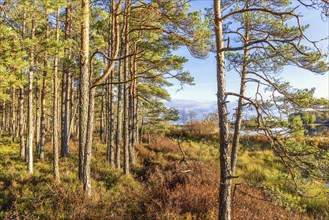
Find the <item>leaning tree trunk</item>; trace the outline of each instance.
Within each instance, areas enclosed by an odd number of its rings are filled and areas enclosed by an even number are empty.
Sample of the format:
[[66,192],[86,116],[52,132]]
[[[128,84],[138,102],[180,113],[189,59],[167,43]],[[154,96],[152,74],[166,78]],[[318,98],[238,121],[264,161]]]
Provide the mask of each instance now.
[[[236,167],[237,161],[238,146],[239,142],[241,126],[242,122],[243,112],[243,101],[242,96],[244,96],[246,88],[248,69],[247,71],[249,50],[247,46],[246,46],[249,42],[249,31],[248,18],[246,18],[245,25],[246,25],[245,29],[245,33],[244,37],[245,41],[244,43],[245,45],[244,49],[243,64],[241,76],[240,91],[240,96],[238,102],[238,109],[237,107],[235,126],[232,144],[231,171],[232,175],[234,175]],[[249,7],[249,3],[247,3],[247,10]]]
[[223,220],[227,220],[231,219],[231,167],[230,154],[229,125],[227,109],[226,98],[226,84],[224,62],[224,53],[222,50],[224,47],[224,43],[222,27],[221,14],[221,5],[220,0],[214,0],[214,10],[215,18],[214,25],[215,23],[216,45],[217,73],[217,95],[218,109],[220,134],[220,176],[219,199],[219,214],[218,219]]
[[[30,52],[30,66],[28,84],[28,121],[27,119],[28,125],[28,139],[27,137],[28,143],[28,169],[29,173],[33,174],[33,138],[34,134],[33,117],[33,88],[34,68],[34,54],[33,47]],[[33,40],[34,36],[35,28],[34,20],[32,20],[31,36],[31,40]]]

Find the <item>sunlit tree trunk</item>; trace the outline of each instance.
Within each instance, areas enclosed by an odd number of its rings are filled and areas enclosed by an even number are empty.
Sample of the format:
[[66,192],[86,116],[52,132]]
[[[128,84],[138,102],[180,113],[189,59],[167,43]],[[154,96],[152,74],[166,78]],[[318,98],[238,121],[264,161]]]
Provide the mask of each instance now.
[[[113,83],[114,75],[114,71],[112,71],[108,80],[109,83],[107,91],[108,93],[107,98],[108,98],[107,102],[108,106],[107,112],[108,110],[107,127],[108,132],[107,141],[107,152],[108,160],[110,163],[111,167],[115,167],[115,149],[114,151],[115,143],[114,121],[114,107],[115,109],[114,100],[114,87]],[[113,45],[114,35],[114,21],[115,17],[113,8],[114,4],[113,0],[110,0],[110,8],[109,13],[110,17],[109,22],[109,30],[108,42],[108,55],[111,56],[113,55],[113,51],[114,43]]]
[[214,21],[216,40],[216,50],[217,72],[217,95],[218,109],[220,134],[220,175],[219,198],[219,215],[218,219],[225,220],[231,219],[231,183],[232,185],[231,176],[231,168],[229,130],[229,125],[227,109],[226,98],[226,86],[224,57],[224,53],[222,50],[224,47],[224,43],[222,26],[221,15],[221,4],[220,0],[214,0],[214,9],[215,21]]
[[123,112],[122,105],[122,86],[121,82],[122,82],[123,63],[121,60],[119,63],[118,84],[117,111],[117,116],[116,123],[117,121],[116,128],[116,168],[120,169],[121,167],[120,161],[121,149],[122,128],[122,116]]
[[[34,54],[33,47],[30,52],[30,68],[28,76],[28,117],[27,121],[28,125],[28,139],[27,137],[28,143],[27,142],[28,149],[28,169],[29,173],[33,174],[33,139],[34,133],[33,112],[33,88],[34,68]],[[35,27],[34,20],[32,20],[31,36],[31,40],[33,40],[35,31]]]
[[[53,89],[53,131],[52,129],[53,137],[53,173],[55,181],[58,182],[60,181],[59,168],[59,156],[58,147],[59,143],[58,130],[58,121],[59,123],[58,116],[58,59],[59,58],[55,57],[54,62]],[[59,26],[60,26],[59,22],[60,12],[60,8],[57,9],[56,20],[56,41],[59,41]]]
[[89,0],[82,0],[81,4],[81,49],[80,54],[81,52],[80,81],[80,98],[79,131],[79,179],[84,182],[84,168],[85,152],[87,133],[88,118],[89,100],[90,79],[89,66],[89,35],[90,13],[90,7]]
[[[112,71],[109,78],[108,95],[109,100],[108,101],[108,136],[107,144],[108,152],[108,159],[110,163],[111,167],[115,167],[115,134],[114,125],[115,119],[114,110],[115,106],[114,97],[114,84],[113,86],[114,78],[114,71]],[[114,44],[113,42],[115,38],[114,39],[115,23],[115,19],[116,19],[112,9],[115,5],[113,0],[111,0],[110,3],[110,16],[111,14],[110,28],[109,41],[110,39],[109,46],[109,55],[113,56]]]
[[123,128],[123,140],[124,160],[124,172],[127,176],[130,172],[129,155],[129,147],[130,149],[129,143],[130,145],[129,138],[129,95],[130,83],[126,82],[129,80],[129,58],[127,57],[129,52],[129,18],[130,4],[130,0],[126,1],[125,11],[125,15],[124,17],[125,21],[124,34],[125,32],[124,49],[124,56],[126,57],[124,60],[124,82],[125,82],[123,87],[124,103],[123,109],[124,113]]
[[83,179],[84,191],[88,193],[87,194],[89,197],[91,194],[91,179],[90,170],[92,154],[92,143],[93,139],[94,121],[94,104],[95,106],[94,99],[96,90],[95,86],[94,88],[90,89],[88,112],[88,120],[87,133],[84,156],[84,175]]

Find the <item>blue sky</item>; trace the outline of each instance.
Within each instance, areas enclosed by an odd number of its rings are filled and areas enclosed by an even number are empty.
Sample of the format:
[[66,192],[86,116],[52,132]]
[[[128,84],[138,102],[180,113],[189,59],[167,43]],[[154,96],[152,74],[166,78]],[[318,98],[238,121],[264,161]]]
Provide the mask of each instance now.
[[[195,86],[185,86],[184,89],[177,92],[180,88],[180,84],[176,82],[174,86],[168,88],[168,90],[171,95],[172,101],[166,104],[168,106],[180,109],[192,110],[200,114],[216,111],[216,62],[214,54],[211,54],[206,60],[197,59],[191,56],[186,48],[181,48],[173,53],[185,57],[189,60],[185,65],[185,70],[189,71],[195,80]],[[315,96],[329,99],[329,74],[320,75],[298,68],[289,66],[284,68],[281,76],[283,80],[290,82],[292,86],[299,89],[316,87]],[[306,32],[307,36],[312,40],[319,40],[329,36],[329,22],[321,20],[320,12],[303,8],[301,11],[303,15],[300,21],[304,24],[310,24],[310,28]],[[239,82],[240,80],[236,72],[227,72],[227,91],[235,92],[239,92]],[[212,6],[212,1],[206,0],[198,0],[192,2],[192,10],[199,10],[202,8]],[[321,42],[321,48],[328,53],[329,47],[329,40]],[[246,91],[250,96],[255,93],[253,87]],[[233,109],[234,101],[229,105],[229,109]]]

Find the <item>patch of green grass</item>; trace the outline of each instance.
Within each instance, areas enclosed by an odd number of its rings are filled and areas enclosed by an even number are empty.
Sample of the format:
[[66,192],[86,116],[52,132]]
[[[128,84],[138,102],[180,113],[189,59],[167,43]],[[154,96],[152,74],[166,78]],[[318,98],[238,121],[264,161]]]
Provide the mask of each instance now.
[[[60,171],[61,183],[57,184],[53,182],[52,167],[52,156],[51,149],[47,148],[46,156],[44,161],[39,161],[35,156],[34,175],[27,174],[27,164],[19,158],[19,148],[18,143],[11,143],[10,138],[0,139],[0,143],[6,143],[0,147],[0,219],[15,218],[19,216],[33,219],[100,219],[106,216],[110,219],[130,219],[134,218],[145,219],[149,210],[144,204],[153,204],[156,199],[156,193],[170,194],[172,189],[166,188],[165,177],[173,180],[177,179],[177,174],[183,181],[177,181],[177,186],[187,186],[192,183],[201,185],[172,193],[172,201],[183,200],[190,195],[190,191],[199,192],[194,198],[197,200],[204,195],[204,191],[199,189],[211,178],[215,189],[217,189],[219,158],[218,145],[212,141],[203,140],[183,141],[182,146],[190,163],[180,163],[182,156],[176,145],[172,141],[166,140],[171,146],[138,146],[138,163],[131,168],[132,175],[128,176],[123,175],[122,170],[112,169],[106,158],[106,145],[97,142],[94,147],[91,171],[93,196],[87,201],[82,189],[82,185],[77,176],[78,168],[78,159],[77,152],[73,153],[68,159],[60,159]],[[305,211],[325,213],[328,209],[328,199],[324,198],[321,200],[300,198],[294,192],[291,179],[287,179],[286,169],[270,149],[255,149],[241,145],[238,161],[237,175],[241,177],[237,180],[256,184],[260,184],[271,192],[277,203],[288,208],[305,207]],[[189,213],[179,214],[179,210],[169,208],[167,214],[172,212],[173,216],[189,219],[196,217]],[[180,173],[179,166],[184,170],[195,163],[200,165],[194,165],[191,173]],[[151,186],[149,178],[158,171],[163,174],[156,176]],[[158,208],[165,205],[160,203],[154,205],[154,212],[163,212]],[[320,189],[318,185],[314,185],[316,189],[311,194],[316,194]],[[209,194],[204,199],[212,195],[213,190],[209,190]],[[215,170],[207,172],[206,166]],[[215,212],[208,214],[215,219]],[[202,173],[194,174],[200,170],[203,166]],[[177,196],[186,194],[183,198]],[[188,209],[194,205],[187,205]],[[193,208],[200,208],[199,205]],[[196,178],[190,182],[191,178]]]
[[213,160],[217,160],[219,157],[219,151],[217,147],[211,142],[201,141],[203,142],[189,141],[185,141],[182,143],[182,147],[188,158],[194,159],[198,159],[206,161]]
[[329,218],[329,200],[323,197],[321,198],[301,198],[299,203],[307,209],[305,210],[311,213],[323,213],[325,217]]
[[67,159],[60,159],[60,172],[61,182],[57,184],[53,182],[52,154],[50,149],[46,149],[45,160],[40,162],[35,155],[33,175],[27,173],[27,163],[19,158],[19,148],[18,143],[11,143],[10,138],[0,139],[1,146],[0,149],[0,158],[4,158],[0,161],[0,219],[17,218],[38,219],[99,219],[105,216],[122,219],[130,219],[134,214],[143,211],[140,204],[144,199],[142,185],[131,176],[127,177],[122,174],[122,171],[118,171],[111,168],[106,158],[105,147],[99,144],[92,160],[92,184],[93,196],[90,200],[86,200],[82,190],[82,185],[77,177],[77,156],[72,155]]
[[[254,185],[260,185],[266,188],[276,204],[283,206],[289,209],[301,211],[306,211],[309,213],[318,213],[318,216],[324,216],[328,215],[329,209],[329,197],[315,198],[308,198],[321,193],[328,189],[324,188],[322,183],[312,182],[307,182],[302,178],[301,174],[295,173],[295,180],[293,181],[286,168],[275,154],[270,149],[260,150],[252,150],[252,151],[241,146],[242,149],[239,154],[237,166],[237,175],[243,178],[243,180]],[[305,196],[302,196],[297,193],[295,183],[297,180],[298,190],[305,192]]]

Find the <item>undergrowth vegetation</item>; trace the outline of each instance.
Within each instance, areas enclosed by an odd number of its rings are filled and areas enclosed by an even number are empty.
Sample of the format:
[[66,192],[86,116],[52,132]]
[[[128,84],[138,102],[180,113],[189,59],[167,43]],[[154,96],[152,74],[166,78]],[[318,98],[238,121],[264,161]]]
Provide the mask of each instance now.
[[[61,181],[58,185],[53,182],[52,171],[52,158],[50,146],[46,146],[47,155],[44,161],[35,161],[35,174],[29,175],[26,171],[26,163],[19,159],[19,146],[6,138],[0,139],[0,219],[171,219],[216,219],[218,208],[218,195],[219,173],[218,151],[215,144],[210,140],[185,139],[181,140],[155,136],[151,136],[149,144],[136,146],[138,162],[132,169],[132,176],[125,176],[119,171],[111,168],[106,159],[106,146],[96,141],[93,147],[92,175],[93,179],[93,196],[88,201],[84,196],[82,188],[77,177],[77,160],[75,147],[71,149],[71,158],[60,160],[60,169]],[[255,143],[251,149],[251,145],[241,146],[241,152],[238,163],[238,174],[239,178],[235,179],[233,215],[234,219],[324,219],[328,217],[328,198],[308,198],[299,196],[293,189],[289,177],[284,173],[285,168],[266,145],[260,137],[258,141],[249,139],[241,142]],[[313,194],[325,190],[319,184],[313,183]],[[179,144],[186,156],[184,160]]]

